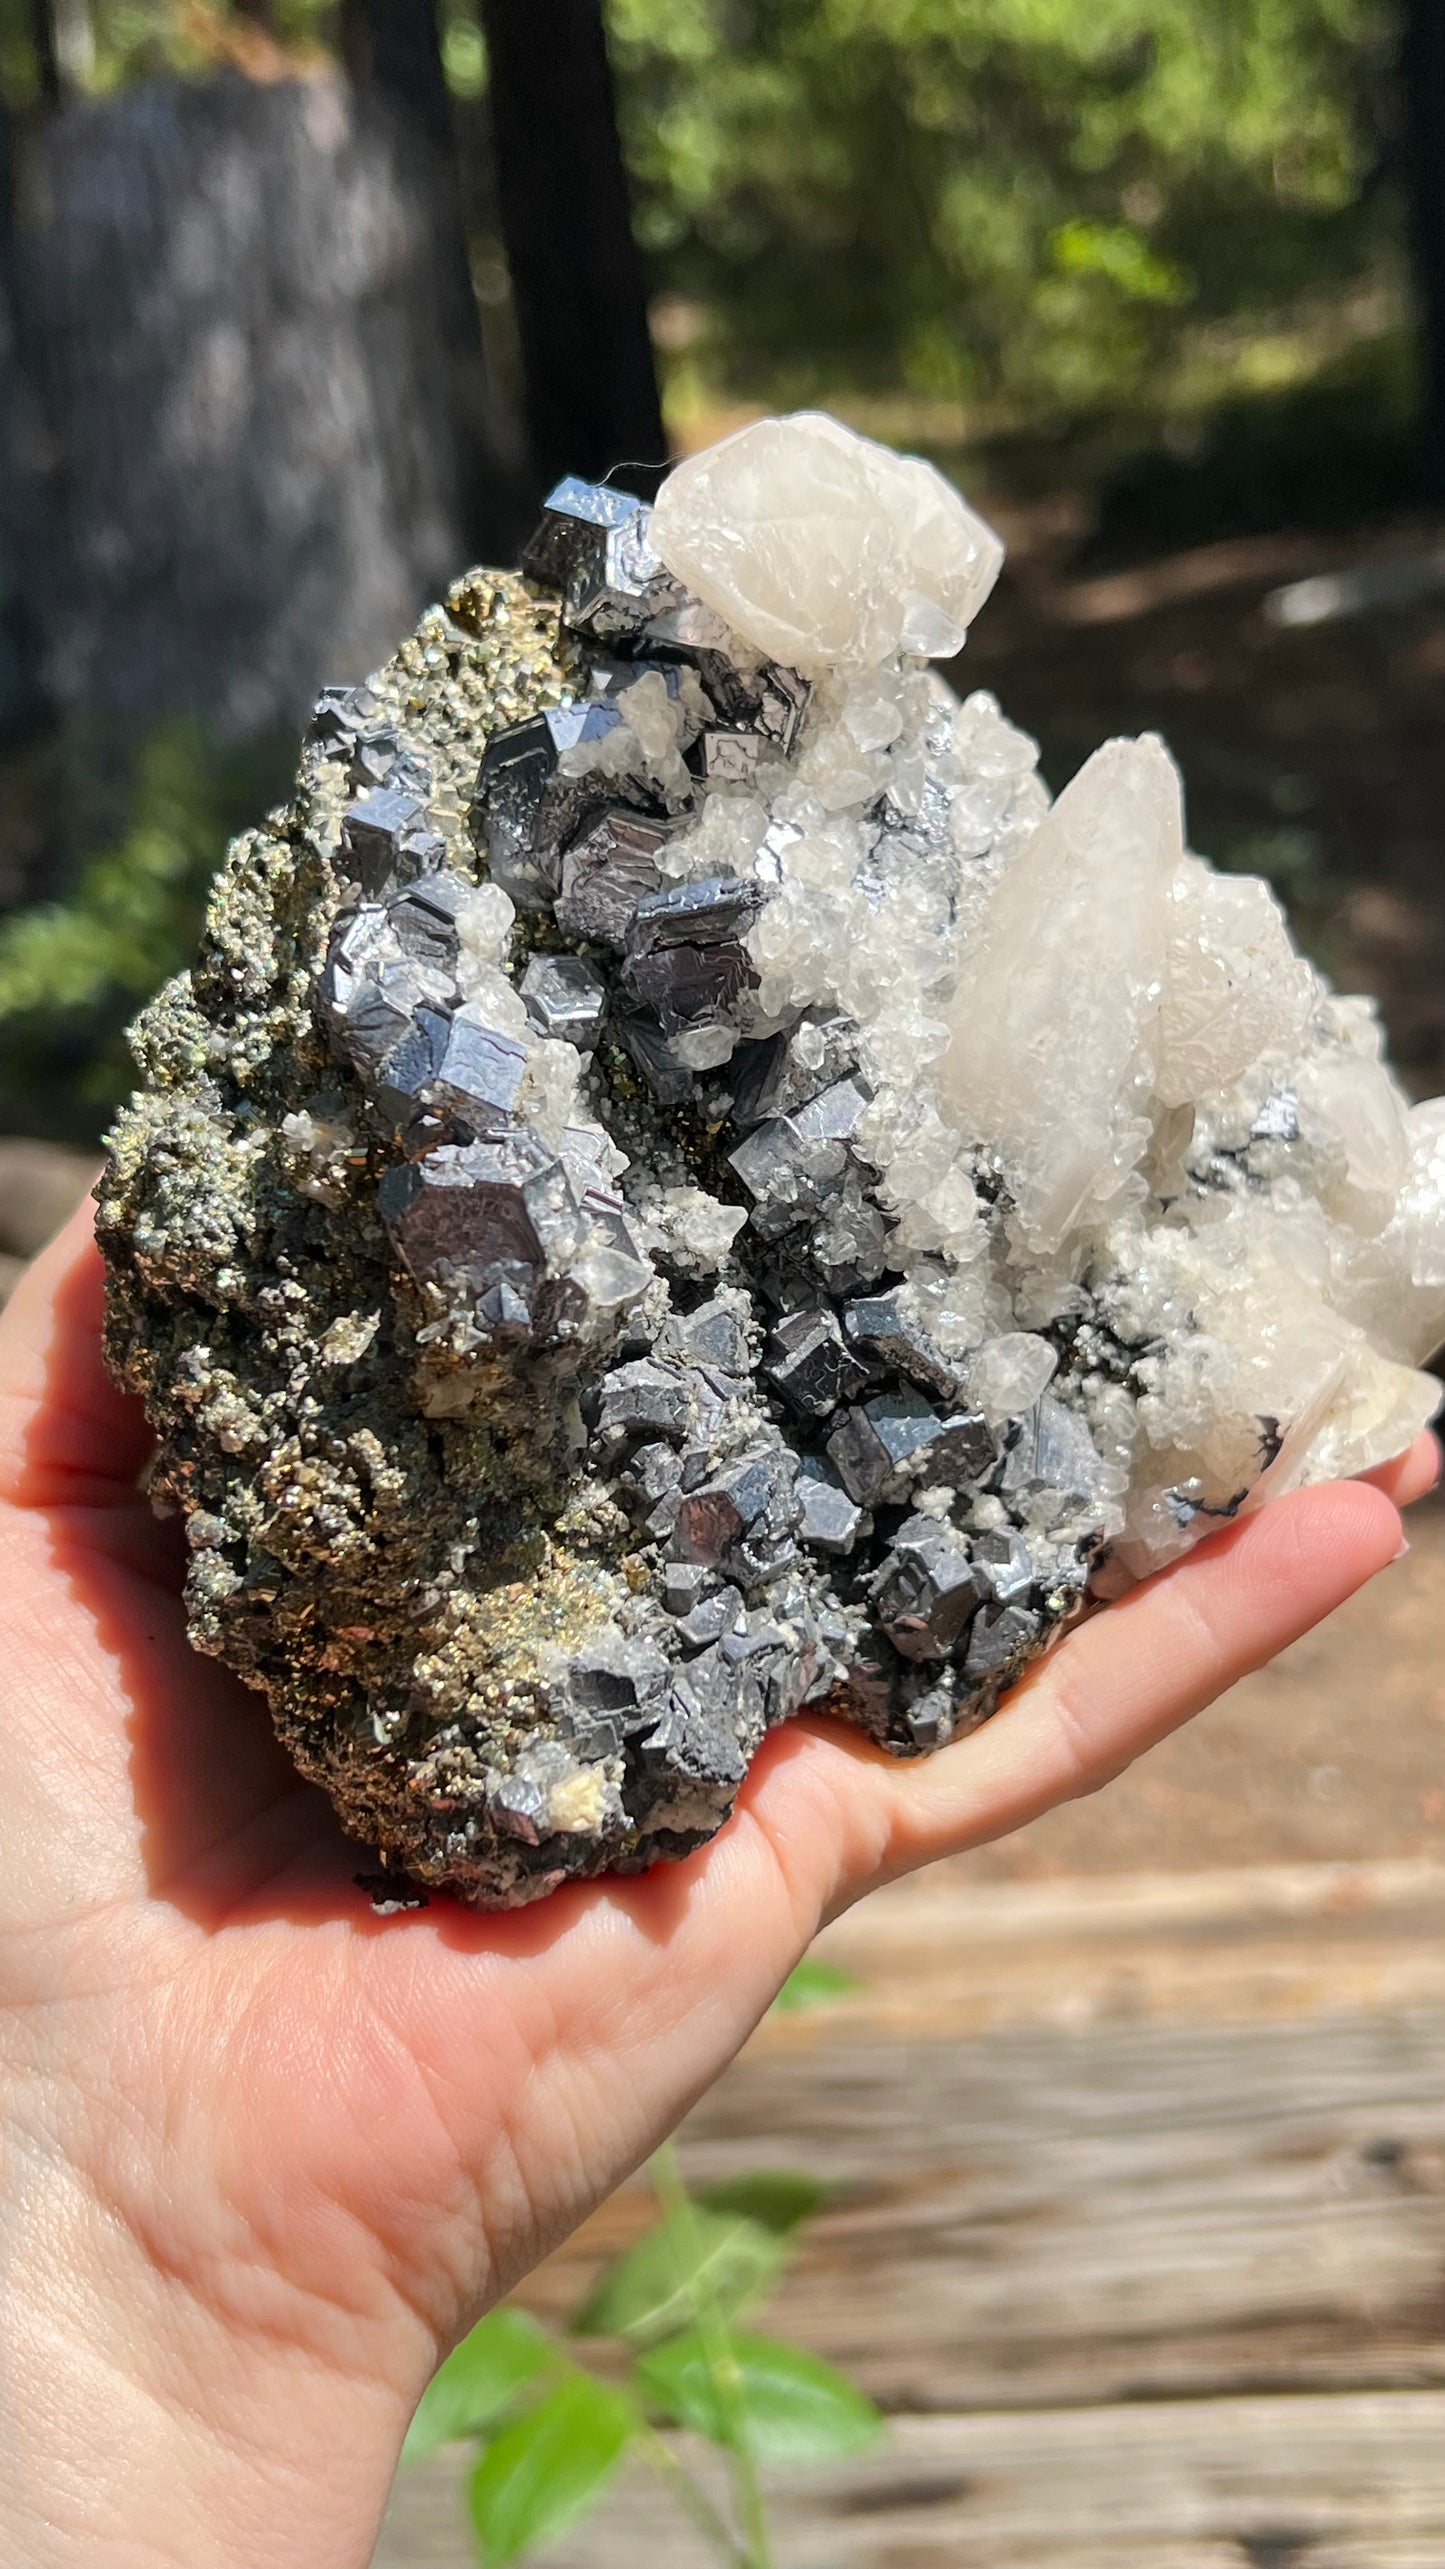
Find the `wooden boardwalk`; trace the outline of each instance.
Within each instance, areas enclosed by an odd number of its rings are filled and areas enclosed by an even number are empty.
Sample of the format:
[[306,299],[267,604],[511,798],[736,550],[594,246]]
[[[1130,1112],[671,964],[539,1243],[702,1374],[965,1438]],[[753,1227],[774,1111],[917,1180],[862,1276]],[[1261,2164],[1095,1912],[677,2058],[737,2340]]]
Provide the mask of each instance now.
[[[1445,1865],[1409,1859],[1036,1883],[981,1883],[956,1866],[879,1894],[823,1940],[862,1985],[835,2008],[767,2025],[683,2128],[687,2166],[701,2182],[757,2164],[806,2164],[838,2187],[774,2306],[776,2324],[852,2371],[893,2414],[888,2440],[860,2462],[778,2480],[778,2520],[788,2569],[1445,2569]],[[700,2569],[703,2556],[641,2472],[621,2483],[603,2513],[543,2555],[550,2569],[631,2569],[643,2541],[669,2569]],[[374,2569],[464,2569],[458,2457],[446,2455],[400,2482]],[[528,2302],[560,2317],[590,2275],[651,2213],[641,2185],[625,2189],[531,2283]]]

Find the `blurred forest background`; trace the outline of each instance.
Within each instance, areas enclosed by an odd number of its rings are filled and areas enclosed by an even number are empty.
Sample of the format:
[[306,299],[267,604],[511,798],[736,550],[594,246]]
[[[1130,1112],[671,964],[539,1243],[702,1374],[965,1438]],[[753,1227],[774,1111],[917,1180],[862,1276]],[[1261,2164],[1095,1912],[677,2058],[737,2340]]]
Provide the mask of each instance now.
[[128,1078],[120,1030],[133,1005],[184,958],[222,840],[284,789],[296,733],[320,684],[362,677],[465,558],[510,559],[550,478],[699,443],[756,410],[816,401],[952,471],[1010,538],[1010,569],[959,670],[1040,733],[1054,785],[1109,730],[1163,727],[1186,768],[1196,843],[1218,861],[1270,872],[1323,961],[1381,997],[1408,1077],[1445,1087],[1445,941],[1440,893],[1445,750],[1445,0],[87,0],[83,0],[0,0],[0,1129],[90,1141]]

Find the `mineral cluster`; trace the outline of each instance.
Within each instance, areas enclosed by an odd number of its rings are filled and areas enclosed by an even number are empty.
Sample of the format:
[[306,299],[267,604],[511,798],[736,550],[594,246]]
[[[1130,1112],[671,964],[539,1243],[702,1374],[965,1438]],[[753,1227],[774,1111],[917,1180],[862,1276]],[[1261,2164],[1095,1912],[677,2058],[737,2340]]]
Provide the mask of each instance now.
[[156,1424],[155,1497],[185,1514],[191,1636],[263,1691],[295,1760],[397,1872],[502,1906],[576,1877],[683,1855],[720,1826],[764,1733],[803,1708],[844,1717],[903,1755],[973,1727],[1067,1620],[1277,1490],[1373,1465],[1405,1445],[1436,1405],[1421,1363],[1445,1330],[1445,1100],[1410,1108],[1386,1069],[1369,1004],[1337,997],[1295,952],[1264,882],[1216,873],[1186,850],[1177,771],[1155,738],[1108,743],[1051,805],[1031,743],[983,692],[957,698],[927,664],[957,652],[1001,562],[998,540],[933,470],[811,415],[758,423],[672,471],[650,505],[624,487],[560,484],[516,575],[470,573],[370,682],[321,697],[292,802],[229,851],[195,968],[160,993],[133,1038],[145,1084],[115,1130],[99,1225],[110,1268],[109,1357]]

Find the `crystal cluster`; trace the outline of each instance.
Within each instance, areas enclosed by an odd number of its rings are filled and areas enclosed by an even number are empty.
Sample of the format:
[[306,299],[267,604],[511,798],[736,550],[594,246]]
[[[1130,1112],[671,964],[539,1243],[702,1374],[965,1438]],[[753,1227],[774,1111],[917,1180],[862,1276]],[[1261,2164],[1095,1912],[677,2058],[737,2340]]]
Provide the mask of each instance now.
[[160,1437],[154,1489],[187,1518],[192,1636],[264,1690],[295,1758],[395,1868],[493,1904],[688,1851],[721,1824],[765,1731],[805,1707],[853,1720],[900,1754],[934,1748],[972,1726],[1069,1619],[1276,1490],[1373,1465],[1406,1444],[1436,1404],[1420,1365],[1445,1330],[1445,1100],[1411,1109],[1386,1070],[1369,1005],[1336,997],[1292,948],[1270,891],[1187,853],[1177,772],[1157,739],[1108,743],[1051,805],[1031,743],[984,693],[957,699],[927,664],[957,651],[1001,561],[996,538],[932,469],[811,415],[758,423],[671,472],[651,506],[621,487],[561,484],[515,577],[471,573],[369,685],[322,697],[293,804],[231,850],[196,968],[154,1002],[135,1035],[146,1086],[118,1125],[102,1207],[112,1364],[147,1400]]

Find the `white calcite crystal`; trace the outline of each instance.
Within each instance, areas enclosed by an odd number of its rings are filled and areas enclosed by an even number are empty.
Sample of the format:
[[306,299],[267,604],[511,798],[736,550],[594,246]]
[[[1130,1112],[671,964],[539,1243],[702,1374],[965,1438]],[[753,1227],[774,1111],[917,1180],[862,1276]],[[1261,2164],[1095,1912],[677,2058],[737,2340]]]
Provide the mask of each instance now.
[[669,570],[756,651],[809,673],[820,670],[872,671],[901,651],[936,658],[954,653],[997,577],[1004,553],[999,539],[934,468],[857,435],[822,413],[755,422],[674,469],[660,492],[650,531],[652,545]]
[[155,1488],[188,1514],[192,1634],[269,1694],[282,1737],[390,1863],[494,1905],[536,1897],[562,1879],[686,1854],[723,1821],[764,1732],[814,1706],[911,1755],[970,1729],[1073,1617],[1301,1480],[1362,1472],[1407,1446],[1438,1400],[1423,1364],[1445,1333],[1445,1099],[1411,1107],[1386,1067],[1369,1003],[1337,997],[1292,945],[1270,889],[1189,853],[1179,775],[1157,738],[1106,743],[1051,803],[1032,742],[979,690],[960,701],[928,663],[956,652],[999,567],[998,541],[933,470],[807,414],[759,423],[673,471],[652,506],[612,485],[560,484],[516,576],[471,573],[366,688],[327,691],[308,736],[295,804],[232,852],[195,975],[170,985],[137,1032],[151,1084],[119,1124],[100,1225],[112,1266],[110,1348],[158,1427]]
[[788,654],[815,680],[808,724],[794,757],[758,797],[710,803],[676,848],[776,883],[750,937],[764,1025],[837,1009],[856,1025],[868,1103],[856,1134],[889,1229],[888,1256],[940,1348],[968,1358],[968,1393],[992,1424],[1025,1416],[1048,1391],[1089,1423],[1101,1460],[1090,1499],[1101,1579],[1143,1573],[1237,1511],[1302,1480],[1363,1471],[1399,1450],[1435,1412],[1439,1386],[1417,1368],[1445,1335],[1445,1100],[1411,1109],[1385,1065],[1368,1003],[1339,1001],[1292,947],[1279,905],[1263,880],[1219,874],[1186,849],[1180,776],[1157,737],[1106,743],[1049,807],[1031,743],[982,692],[955,706],[920,664],[956,646],[996,575],[1000,548],[935,475],[814,416],[760,423],[674,471],[653,514],[660,556],[759,650]]
[[1151,1134],[1152,1038],[1160,1022],[1168,960],[1172,887],[1183,857],[1182,810],[1178,774],[1160,742],[1114,740],[1093,755],[1015,856],[958,956],[940,1088],[952,1124],[997,1154],[1006,1169],[1018,1234],[1034,1252],[1055,1254],[1068,1239],[1097,1228],[1132,1190]]

